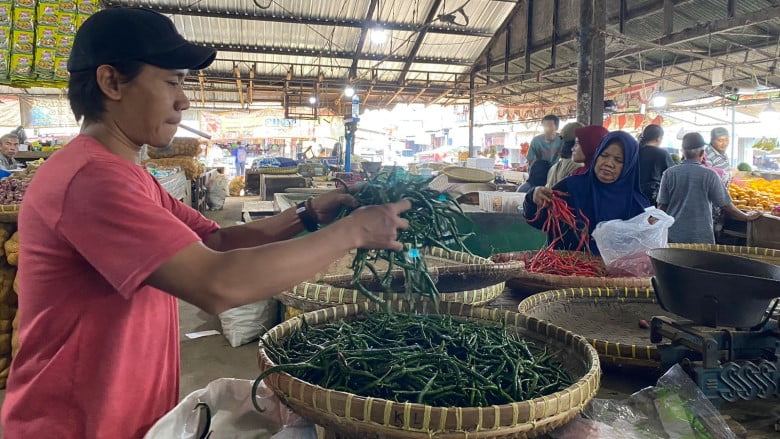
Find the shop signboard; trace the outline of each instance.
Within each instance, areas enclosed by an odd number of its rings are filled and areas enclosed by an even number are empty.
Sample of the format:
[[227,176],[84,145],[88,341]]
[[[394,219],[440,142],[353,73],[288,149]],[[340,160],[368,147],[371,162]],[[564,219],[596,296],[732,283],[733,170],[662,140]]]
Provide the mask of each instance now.
[[22,124],[27,127],[39,128],[62,127],[70,127],[79,125],[74,116],[68,101],[59,97],[46,98],[42,97],[21,97],[20,102]]

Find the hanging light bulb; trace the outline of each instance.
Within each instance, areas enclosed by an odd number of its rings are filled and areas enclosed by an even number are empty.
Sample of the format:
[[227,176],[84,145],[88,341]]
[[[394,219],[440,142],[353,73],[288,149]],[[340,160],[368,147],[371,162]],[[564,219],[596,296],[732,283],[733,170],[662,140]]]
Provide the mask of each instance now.
[[668,102],[667,98],[663,94],[659,93],[652,97],[651,104],[653,108],[661,108],[666,107],[666,106]]
[[317,103],[317,98],[313,96],[309,97],[309,102],[312,106],[313,105]]
[[354,88],[350,86],[347,86],[344,90],[344,95],[349,98],[351,98],[353,95],[354,97],[355,92]]
[[372,43],[377,44],[384,44],[387,40],[387,34],[386,30],[380,27],[377,27],[371,30],[371,39]]

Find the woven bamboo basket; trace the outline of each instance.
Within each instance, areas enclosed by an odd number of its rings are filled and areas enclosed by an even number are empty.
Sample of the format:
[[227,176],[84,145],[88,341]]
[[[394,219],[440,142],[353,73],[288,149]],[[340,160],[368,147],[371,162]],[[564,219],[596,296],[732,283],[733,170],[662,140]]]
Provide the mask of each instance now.
[[[336,287],[329,285],[304,282],[275,297],[287,307],[292,307],[305,312],[309,312],[344,304],[357,304],[372,303],[369,299],[356,290]],[[503,292],[505,284],[502,282],[482,288],[456,292],[440,293],[439,301],[443,303],[451,303],[475,305],[484,305],[499,297]],[[386,301],[397,301],[401,302],[408,301],[409,296],[404,293],[376,293],[376,295]]]
[[[511,312],[452,303],[441,304],[440,312],[466,318],[487,321],[503,321],[524,337],[559,352],[558,359],[577,380],[573,385],[559,392],[532,400],[481,408],[435,407],[411,403],[400,403],[329,390],[297,379],[286,373],[272,374],[264,382],[299,415],[321,426],[338,437],[427,438],[529,438],[544,434],[571,421],[595,395],[600,384],[600,365],[597,353],[584,339],[547,323]],[[306,321],[312,326],[336,320],[355,318],[364,313],[379,310],[378,305],[371,303],[338,306],[305,314]],[[281,340],[302,322],[299,316],[272,328],[263,339]],[[261,347],[258,358],[260,368],[263,372],[274,365]],[[409,309],[409,303],[395,302],[391,305],[398,313]],[[433,312],[432,307],[421,304],[417,309],[423,312]]]
[[563,328],[585,338],[596,350],[603,363],[650,368],[659,368],[660,357],[656,345],[650,342],[650,330],[639,327],[639,320],[650,321],[653,316],[664,316],[680,319],[680,317],[666,311],[656,302],[654,290],[643,288],[580,288],[549,291],[530,296],[519,304],[518,311],[530,319],[534,318],[544,321],[557,328]]
[[739,246],[706,244],[669,244],[669,248],[677,248],[699,250],[722,253],[744,257],[775,265],[780,266],[780,250],[756,247]]
[[441,172],[449,177],[450,182],[485,183],[492,181],[494,177],[493,173],[487,171],[474,168],[455,166],[450,166],[443,169]]
[[268,167],[256,168],[250,169],[245,172],[248,174],[256,174],[279,175],[288,175],[297,173],[299,167],[295,166],[293,167]]
[[[598,277],[566,276],[537,273],[522,270],[515,273],[517,275],[506,282],[507,286],[512,289],[531,293],[568,288],[651,288],[650,278],[630,277]],[[497,254],[492,257],[493,261],[499,263],[512,260],[526,261],[534,255],[535,251],[518,252]]]
[[14,223],[18,222],[18,218],[21,205],[19,204],[12,205],[0,205],[0,223]]
[[[495,263],[488,259],[462,252],[449,251],[439,248],[433,248],[426,251],[426,258],[429,273],[441,292],[454,292],[468,290],[479,289],[505,281],[515,276],[517,272],[523,269],[523,263],[519,261],[512,261],[505,263]],[[319,278],[316,282],[342,288],[350,288],[353,274],[350,270],[334,273],[327,273]],[[382,291],[383,289],[372,274],[368,270],[360,277],[365,287],[372,291]],[[393,290],[398,292],[403,291],[404,274],[403,270],[394,270],[392,274],[393,278],[392,286]]]

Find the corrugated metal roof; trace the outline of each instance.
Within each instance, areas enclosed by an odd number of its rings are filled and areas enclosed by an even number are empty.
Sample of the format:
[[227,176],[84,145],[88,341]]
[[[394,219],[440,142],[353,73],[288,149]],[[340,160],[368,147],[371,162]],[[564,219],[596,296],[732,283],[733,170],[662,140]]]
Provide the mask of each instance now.
[[489,38],[481,37],[437,34],[427,33],[425,37],[418,53],[419,57],[437,57],[444,53],[457,53],[457,58],[473,61],[480,55],[485,46],[489,42]]
[[350,51],[356,46],[360,33],[359,29],[332,26],[304,25],[292,23],[283,23],[190,16],[172,15],[173,21],[179,31],[193,42],[204,43],[232,44],[244,46],[257,46],[296,49],[312,49]]

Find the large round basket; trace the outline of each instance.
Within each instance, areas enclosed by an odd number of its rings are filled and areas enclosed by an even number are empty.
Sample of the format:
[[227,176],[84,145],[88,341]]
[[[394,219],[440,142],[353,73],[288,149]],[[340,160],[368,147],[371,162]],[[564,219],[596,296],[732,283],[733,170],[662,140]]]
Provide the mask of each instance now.
[[522,301],[518,308],[519,313],[531,319],[538,319],[546,322],[553,327],[565,329],[583,337],[596,349],[603,363],[654,368],[659,367],[660,356],[656,345],[650,342],[650,330],[639,326],[640,320],[650,321],[653,316],[679,317],[662,309],[655,299],[655,292],[651,289],[628,288],[620,289],[596,288],[580,288],[549,291],[533,295]]
[[[492,438],[496,437],[529,438],[546,433],[572,420],[595,395],[600,383],[600,366],[597,353],[585,340],[571,333],[516,313],[450,303],[443,303],[440,312],[469,319],[498,322],[504,322],[524,337],[555,352],[563,365],[577,380],[573,385],[559,392],[532,400],[488,407],[434,407],[411,403],[400,403],[329,390],[300,380],[285,373],[274,374],[265,379],[265,383],[298,414],[340,437],[423,438]],[[371,303],[338,306],[303,315],[309,325],[313,326],[343,319],[354,319],[367,312],[379,311],[379,307]],[[301,324],[301,317],[296,317],[273,328],[264,335],[264,340],[280,340],[288,336],[293,329]],[[261,347],[258,359],[260,368],[263,372],[274,365]],[[397,313],[408,310],[409,303],[397,302],[391,304]],[[434,313],[431,306],[418,305],[417,311]]]
[[14,204],[12,205],[0,205],[0,222],[7,223],[16,223],[18,220],[20,204]]
[[[544,291],[569,288],[651,288],[650,278],[630,277],[598,277],[566,276],[538,273],[522,270],[517,272],[515,276],[506,282],[507,286],[511,289],[533,294]],[[537,253],[534,251],[517,252],[497,254],[492,257],[493,261],[500,263],[515,260],[526,262]],[[569,253],[563,251],[558,252]]]
[[491,182],[494,178],[494,174],[488,171],[472,168],[456,166],[450,166],[443,169],[441,172],[449,177],[450,182],[482,183]]
[[[429,273],[441,292],[453,292],[478,289],[504,282],[513,277],[524,267],[523,263],[519,261],[512,261],[505,263],[495,263],[488,259],[462,252],[450,251],[439,248],[428,249],[425,256]],[[352,271],[343,266],[318,278],[316,282],[342,288],[350,288],[353,277]],[[364,286],[372,291],[383,291],[382,287],[372,274],[367,270],[361,277]],[[394,270],[392,274],[393,279],[391,287],[395,291],[403,291],[404,274],[403,270]]]
[[[318,310],[344,304],[356,304],[373,303],[365,296],[356,290],[336,287],[330,285],[305,282],[294,287],[290,290],[279,295],[275,298],[288,307],[292,307],[305,312]],[[487,304],[500,296],[503,292],[505,284],[501,282],[490,286],[476,289],[454,292],[440,293],[439,301],[443,303],[449,303],[479,305]],[[385,301],[393,301],[406,302],[410,297],[404,293],[374,293]]]
[[780,266],[780,250],[756,247],[723,245],[705,244],[669,244],[669,248],[676,248],[708,251],[727,254],[744,257],[775,265]]

